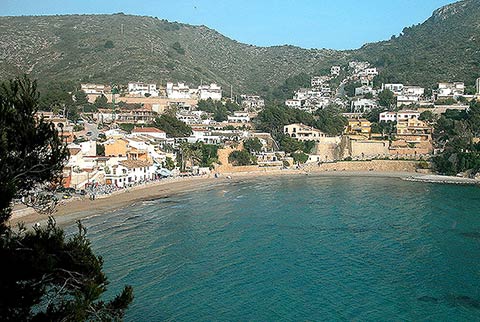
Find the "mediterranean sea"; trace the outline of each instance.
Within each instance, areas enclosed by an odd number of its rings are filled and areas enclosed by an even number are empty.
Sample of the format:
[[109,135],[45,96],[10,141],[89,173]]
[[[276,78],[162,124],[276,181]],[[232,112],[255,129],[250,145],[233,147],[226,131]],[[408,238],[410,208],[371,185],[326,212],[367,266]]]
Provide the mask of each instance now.
[[104,269],[111,282],[107,296],[118,293],[125,284],[133,285],[135,298],[126,315],[126,321],[154,321],[167,320],[190,321],[248,321],[346,320],[375,321],[480,321],[480,191],[478,187],[405,182],[395,178],[369,177],[331,177],[309,176],[263,177],[214,185],[210,188],[150,201],[138,202],[130,206],[83,220],[96,254],[104,258]]

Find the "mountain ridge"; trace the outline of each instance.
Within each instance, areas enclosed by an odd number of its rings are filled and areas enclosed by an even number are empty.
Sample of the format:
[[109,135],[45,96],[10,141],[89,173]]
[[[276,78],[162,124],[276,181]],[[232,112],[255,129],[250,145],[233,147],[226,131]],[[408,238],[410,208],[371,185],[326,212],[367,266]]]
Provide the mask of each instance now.
[[[331,65],[345,65],[350,60],[365,60],[382,69],[380,80],[430,85],[444,78],[463,78],[471,84],[475,74],[480,75],[477,41],[480,41],[479,26],[475,24],[475,14],[479,14],[480,0],[464,0],[437,9],[424,23],[404,29],[401,35],[390,40],[367,44],[355,50],[307,49],[290,45],[263,47],[241,43],[203,25],[196,26],[145,16],[136,16],[119,13],[111,15],[10,16],[0,18],[0,78],[7,78],[20,73],[29,73],[40,81],[63,80],[82,82],[125,83],[129,81],[150,81],[161,83],[168,81],[183,81],[193,84],[214,81],[225,87],[234,87],[236,92],[260,93],[279,85],[286,79],[301,73],[314,74],[327,73]],[[474,26],[459,25],[469,31],[465,34],[474,40],[470,44],[467,37],[463,46],[452,45],[445,30],[451,28],[453,37],[464,39],[460,27],[454,27],[463,20]],[[435,54],[444,43],[449,43],[448,53],[454,57],[465,57],[465,61],[452,61]],[[419,64],[426,65],[419,69]]]

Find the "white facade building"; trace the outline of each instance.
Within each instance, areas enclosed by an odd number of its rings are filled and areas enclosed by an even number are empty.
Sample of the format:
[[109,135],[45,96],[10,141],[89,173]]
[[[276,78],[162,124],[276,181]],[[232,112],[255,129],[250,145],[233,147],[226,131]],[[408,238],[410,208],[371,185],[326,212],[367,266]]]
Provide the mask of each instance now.
[[404,86],[403,84],[383,84],[382,86],[382,90],[389,90],[395,94],[396,95],[401,95],[403,90]]
[[379,114],[379,122],[396,122],[397,118],[397,113],[395,112],[391,112],[387,111]]
[[112,166],[110,173],[105,176],[106,180],[111,182],[114,186],[123,187],[128,186],[132,184],[154,179],[155,178],[156,168],[151,161],[150,162],[139,160],[122,160],[124,161],[119,161],[117,165]]
[[330,72],[332,76],[337,76],[339,75],[341,70],[341,66],[332,66]]
[[287,99],[285,103],[287,107],[296,108],[300,108],[304,105],[305,101],[306,100],[294,99],[289,99],[288,101]]
[[228,116],[228,123],[249,123],[250,121],[249,113],[247,112],[238,112],[238,111],[233,113],[233,116]]
[[380,113],[379,117],[379,121],[382,122],[390,122],[405,121],[409,119],[418,119],[420,115],[420,112],[408,110],[404,110],[406,111],[392,112],[384,112]]
[[158,96],[159,92],[156,86],[156,84],[151,83],[149,84],[141,82],[136,82],[134,83],[128,83],[128,91],[130,95],[136,95],[145,96],[145,94],[152,96]]
[[302,141],[319,141],[327,136],[325,133],[315,128],[299,123],[294,123],[296,124],[292,124],[284,126],[284,134],[285,134],[297,140]]
[[81,90],[85,92],[88,96],[88,94],[99,95],[105,94],[105,85],[101,84],[97,84],[85,83],[83,84],[81,84]]
[[199,99],[204,100],[209,99],[209,98],[213,100],[221,100],[222,96],[222,91],[221,87],[214,83],[213,83],[209,85],[202,85],[198,87],[198,93]]
[[375,67],[371,68],[366,68],[364,71],[367,76],[377,76],[378,74],[377,68],[373,68]]
[[463,82],[456,82],[452,83],[440,83],[438,84],[437,97],[439,99],[451,97],[456,98],[460,96],[463,96],[465,91],[465,86]]
[[376,95],[376,91],[370,86],[367,86],[366,85],[356,88],[355,89],[355,96],[359,96],[363,95],[368,94]]
[[351,101],[351,111],[355,113],[365,113],[370,111],[373,109],[378,107],[378,105],[374,100],[368,99],[360,99],[356,100]]
[[204,129],[199,129],[193,128],[192,131],[192,135],[187,138],[187,141],[190,143],[202,142],[206,144],[219,144],[222,142],[222,138],[220,136],[216,135],[212,135],[211,131]]
[[178,82],[180,83],[175,84],[171,82],[167,82],[166,87],[166,93],[168,98],[173,99],[189,99],[192,97],[191,92],[189,86],[185,85],[185,83]]
[[265,101],[260,96],[254,95],[241,95],[242,103],[241,102],[242,106],[245,110],[253,110],[257,111],[263,109],[265,106]]

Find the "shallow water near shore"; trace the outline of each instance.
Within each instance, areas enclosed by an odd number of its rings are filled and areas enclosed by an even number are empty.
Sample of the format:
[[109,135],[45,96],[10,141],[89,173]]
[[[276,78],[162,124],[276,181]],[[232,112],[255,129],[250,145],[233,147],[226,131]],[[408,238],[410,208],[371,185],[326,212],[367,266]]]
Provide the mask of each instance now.
[[[126,321],[268,320],[454,320],[471,321],[480,320],[480,188],[472,186],[456,186],[408,182],[393,178],[296,176],[290,177],[260,178],[243,182],[234,180],[223,185],[164,198],[142,202],[83,220],[94,249],[105,261],[104,268],[111,282],[107,296],[116,293],[127,283],[134,287],[135,299],[126,316]],[[75,231],[72,225],[67,231]]]

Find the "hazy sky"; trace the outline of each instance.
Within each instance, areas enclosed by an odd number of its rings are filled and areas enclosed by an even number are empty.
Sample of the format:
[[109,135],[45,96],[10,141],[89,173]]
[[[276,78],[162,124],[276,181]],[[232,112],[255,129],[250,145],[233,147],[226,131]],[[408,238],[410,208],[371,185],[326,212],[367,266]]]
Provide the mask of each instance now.
[[309,48],[354,49],[366,43],[388,39],[394,34],[399,34],[404,27],[422,22],[427,19],[436,8],[456,1],[452,0],[239,0],[235,1],[225,0],[114,0],[0,0],[0,15],[33,15],[87,13],[110,13],[123,12],[127,14],[145,15],[197,25],[206,25],[237,41],[262,46],[289,44]]

